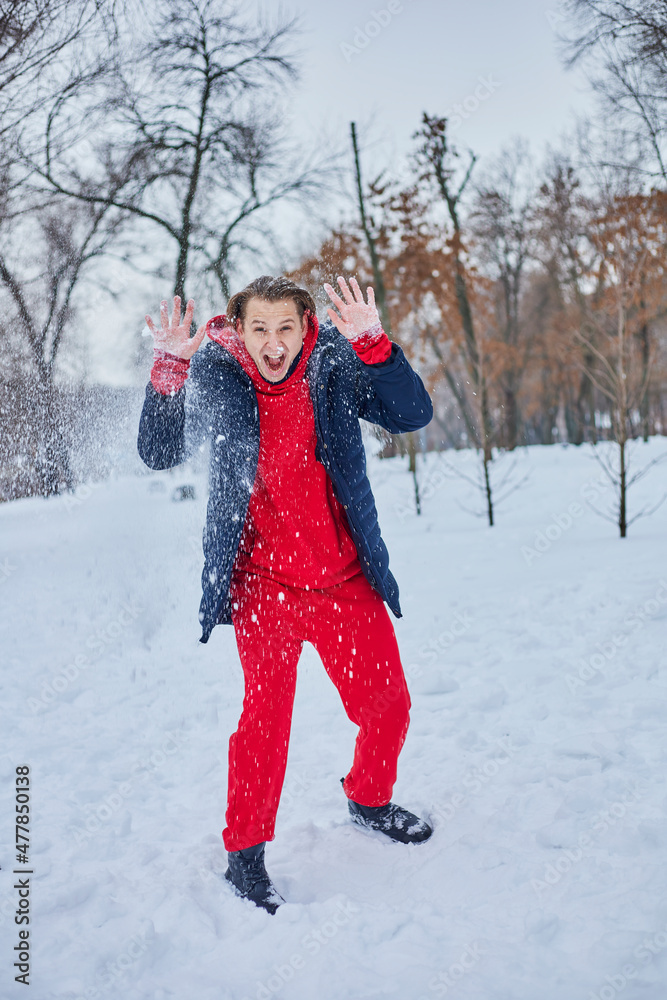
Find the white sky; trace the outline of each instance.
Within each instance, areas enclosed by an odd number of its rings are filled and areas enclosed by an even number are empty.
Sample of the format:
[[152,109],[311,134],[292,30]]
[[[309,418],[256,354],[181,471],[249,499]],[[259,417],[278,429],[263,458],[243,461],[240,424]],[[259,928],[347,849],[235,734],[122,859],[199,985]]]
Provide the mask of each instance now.
[[[557,34],[565,25],[557,0],[443,0],[390,0],[394,13],[389,16],[389,1],[327,0],[294,0],[283,11],[301,13],[302,33],[297,43],[300,53],[301,79],[285,108],[296,132],[304,141],[321,142],[326,135],[339,149],[349,142],[349,122],[355,119],[363,135],[363,159],[366,179],[383,169],[400,172],[412,148],[412,135],[420,124],[422,112],[449,116],[452,126],[457,105],[467,103],[467,117],[451,135],[460,148],[471,147],[480,157],[479,169],[516,136],[524,137],[539,160],[548,142],[554,144],[573,126],[576,115],[592,110],[594,101],[581,73],[564,71],[558,53]],[[158,298],[169,292],[144,281],[138,289],[134,282],[123,300],[111,305],[108,322],[115,332],[102,338],[87,337],[88,377],[120,385],[136,380],[125,364],[145,311],[157,312]],[[288,213],[285,222],[296,226],[294,245],[305,246],[307,229]],[[474,95],[482,80],[492,92],[479,102]],[[264,11],[277,14],[282,5],[263,3]],[[375,30],[373,12],[386,24]],[[368,43],[358,51],[343,48],[364,42]],[[241,275],[243,282],[255,274]]]
[[587,110],[593,102],[581,74],[563,70],[557,51],[557,30],[565,26],[556,0],[402,0],[393,4],[401,10],[358,52],[341,48],[363,38],[357,31],[373,21],[373,11],[388,10],[386,0],[375,3],[346,0],[301,0],[297,7],[302,13],[303,29],[302,85],[291,107],[317,134],[324,123],[334,133],[346,135],[349,121],[375,122],[374,132],[385,140],[389,149],[399,156],[409,152],[411,135],[419,125],[422,112],[443,115],[473,95],[481,77],[499,86],[456,131],[457,143],[473,147],[481,156],[494,153],[514,135],[525,136],[537,151],[572,124],[572,113]]

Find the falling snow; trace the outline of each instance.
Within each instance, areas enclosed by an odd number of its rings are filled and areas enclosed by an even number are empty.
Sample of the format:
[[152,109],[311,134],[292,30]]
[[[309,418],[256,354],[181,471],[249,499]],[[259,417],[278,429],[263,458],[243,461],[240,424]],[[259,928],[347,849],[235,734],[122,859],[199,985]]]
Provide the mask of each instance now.
[[[619,996],[662,1000],[667,973],[664,773],[667,765],[665,650],[667,614],[667,506],[634,526],[625,542],[588,509],[568,525],[564,514],[598,472],[582,449],[535,449],[518,457],[533,479],[507,502],[492,530],[460,508],[471,503],[464,480],[447,480],[424,501],[422,518],[410,511],[412,484],[403,460],[371,461],[372,482],[405,616],[395,623],[412,697],[412,720],[393,800],[433,822],[435,833],[427,844],[406,848],[351,824],[339,780],[350,766],[356,731],[312,648],[306,647],[300,663],[288,763],[275,840],[267,846],[267,868],[286,903],[273,918],[233,895],[221,876],[227,860],[221,841],[226,793],[227,742],[240,713],[244,688],[232,628],[218,627],[207,645],[199,644],[200,539],[205,507],[205,480],[195,475],[196,501],[172,503],[170,474],[123,478],[101,485],[73,510],[58,498],[2,505],[2,649],[6,667],[1,730],[12,752],[0,758],[6,788],[18,763],[29,762],[33,777],[34,997],[67,1000],[96,995],[113,1000],[267,1000],[359,1000],[383,996],[412,1000],[448,995],[466,1000],[566,1000],[611,996],[609,983],[629,983]],[[0,880],[3,940],[13,943],[11,857],[4,855]],[[665,491],[665,467],[637,489]],[[8,800],[0,814],[4,844],[10,843]],[[437,458],[431,455],[423,480],[435,474]],[[550,543],[532,557],[538,536]]]

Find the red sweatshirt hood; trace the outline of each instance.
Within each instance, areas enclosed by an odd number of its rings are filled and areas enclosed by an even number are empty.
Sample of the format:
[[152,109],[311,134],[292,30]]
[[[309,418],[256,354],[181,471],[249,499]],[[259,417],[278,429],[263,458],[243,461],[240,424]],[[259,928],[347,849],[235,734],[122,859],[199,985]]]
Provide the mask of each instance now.
[[308,328],[303,344],[302,353],[296,368],[288,379],[278,384],[271,383],[263,377],[234,328],[227,324],[226,315],[215,316],[207,324],[207,336],[227,350],[241,365],[252,381],[256,391],[271,394],[285,392],[303,378],[308,360],[316,343],[320,325],[316,317],[308,314]]

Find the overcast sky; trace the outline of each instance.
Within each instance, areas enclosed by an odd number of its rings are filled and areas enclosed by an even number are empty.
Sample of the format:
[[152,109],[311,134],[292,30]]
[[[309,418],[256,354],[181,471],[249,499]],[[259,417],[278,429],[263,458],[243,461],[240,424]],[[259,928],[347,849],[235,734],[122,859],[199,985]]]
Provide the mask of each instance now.
[[[324,122],[335,132],[344,135],[350,121],[375,122],[374,137],[383,139],[395,155],[406,154],[423,111],[440,115],[450,113],[456,141],[484,156],[496,152],[515,135],[525,136],[537,153],[572,124],[573,112],[584,112],[592,106],[590,91],[579,72],[564,71],[558,55],[556,33],[566,25],[557,0],[397,0],[373,2],[366,0],[302,0],[289,8],[302,12],[303,83],[290,107],[317,134]],[[457,104],[467,116],[457,128],[455,117]]]
[[[553,144],[574,124],[575,116],[593,109],[593,97],[581,73],[564,71],[558,53],[557,32],[565,27],[557,0],[402,0],[292,0],[282,7],[284,13],[301,13],[302,32],[297,44],[301,52],[301,80],[286,103],[286,115],[292,118],[297,135],[316,142],[325,133],[339,150],[347,148],[350,120],[358,122],[364,141],[363,156],[365,176],[385,168],[399,172],[413,145],[412,138],[424,111],[449,117],[452,137],[458,146],[471,148],[481,157],[478,170],[516,136],[524,137],[539,160],[549,142]],[[148,307],[156,313],[159,297],[167,292],[149,282],[131,283],[124,301],[113,307],[106,323],[112,327],[111,338],[86,337],[91,377],[119,384],[137,380],[121,359],[128,356],[139,326],[128,322],[129,316],[141,317]],[[285,229],[294,227],[296,240],[287,242],[311,252],[313,233],[288,210]],[[267,13],[277,13],[282,5],[263,2]],[[256,275],[239,275],[242,283]]]

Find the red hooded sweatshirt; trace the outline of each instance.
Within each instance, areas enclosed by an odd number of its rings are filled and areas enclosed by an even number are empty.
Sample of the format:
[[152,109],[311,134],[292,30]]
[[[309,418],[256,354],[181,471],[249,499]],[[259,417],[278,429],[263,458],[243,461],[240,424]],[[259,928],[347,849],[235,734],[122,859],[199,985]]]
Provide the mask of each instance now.
[[[241,540],[234,567],[234,576],[245,573],[260,575],[286,585],[307,589],[323,589],[350,579],[361,571],[355,545],[350,535],[344,510],[334,495],[331,482],[323,466],[316,458],[316,438],[313,409],[305,369],[317,339],[319,327],[317,318],[310,316],[301,354],[295,370],[282,382],[275,384],[264,379],[235,331],[226,324],[226,316],[218,316],[208,322],[207,335],[233,355],[250,378],[256,391],[260,418],[260,445],[257,471]],[[157,390],[166,394],[176,391],[185,380],[189,364],[162,352],[157,353],[151,381]],[[351,343],[365,364],[385,360],[391,350],[391,344],[381,329],[374,329]]]
[[234,570],[234,574],[249,573],[267,577],[279,583],[306,589],[321,589],[343,582],[361,571],[356,549],[349,532],[343,508],[333,494],[331,482],[323,466],[316,458],[316,438],[313,410],[305,369],[316,342],[319,328],[317,318],[310,317],[300,359],[291,375],[278,385],[264,379],[236,333],[230,327],[224,328],[224,316],[210,321],[208,336],[227,349],[239,362],[252,381],[256,391],[260,418],[260,445],[257,472]]

